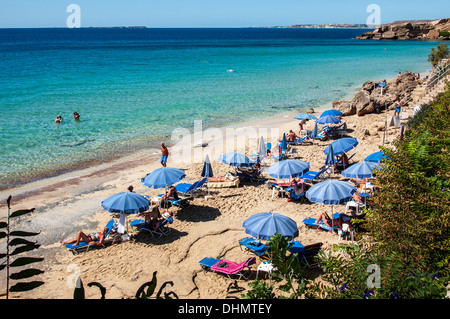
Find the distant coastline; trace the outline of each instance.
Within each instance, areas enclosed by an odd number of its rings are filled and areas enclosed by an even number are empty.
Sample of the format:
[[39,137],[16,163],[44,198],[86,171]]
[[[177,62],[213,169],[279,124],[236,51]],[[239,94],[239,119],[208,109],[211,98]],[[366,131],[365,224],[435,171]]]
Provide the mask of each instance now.
[[318,29],[372,29],[366,24],[336,24],[332,23],[330,24],[296,24],[288,26],[273,26],[268,28],[297,28]]

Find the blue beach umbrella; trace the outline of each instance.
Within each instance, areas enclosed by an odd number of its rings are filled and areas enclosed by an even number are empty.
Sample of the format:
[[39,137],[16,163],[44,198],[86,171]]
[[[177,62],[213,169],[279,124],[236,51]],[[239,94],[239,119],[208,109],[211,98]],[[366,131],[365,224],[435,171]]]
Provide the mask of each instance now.
[[310,166],[310,162],[304,162],[299,160],[291,159],[283,160],[275,163],[268,168],[267,172],[271,177],[283,179],[287,179],[292,177],[296,177],[300,176],[309,171]]
[[149,200],[143,196],[133,192],[121,192],[111,196],[104,200],[101,204],[103,208],[112,213],[136,214],[140,212],[143,212],[149,209]]
[[267,240],[271,237],[277,233],[282,235],[284,237],[288,237],[292,238],[298,236],[299,232],[296,222],[290,218],[286,216],[282,215],[278,213],[268,212],[256,214],[245,220],[242,225],[246,233],[258,239]]
[[334,154],[335,155],[339,155],[345,152],[347,152],[357,146],[359,143],[356,138],[352,138],[348,137],[346,138],[342,138],[337,140],[333,142],[324,149],[324,154],[328,155],[328,153],[331,147],[333,148]]
[[316,122],[313,129],[311,134],[311,138],[316,139],[318,134],[318,126],[317,122]]
[[343,113],[339,111],[334,109],[329,109],[331,110],[327,110],[322,113],[320,117],[329,116],[327,115],[336,116],[341,116]]
[[294,115],[294,119],[301,120],[313,120],[317,119],[317,117],[310,113],[308,113],[304,112],[306,113],[301,113],[295,116]]
[[149,200],[143,196],[133,192],[122,192],[111,196],[106,199],[101,203],[102,207],[111,213],[119,213],[120,217],[118,225],[118,233],[124,233],[126,220],[126,215],[131,214],[135,214],[149,210]]
[[373,170],[378,169],[381,167],[377,164],[372,162],[360,162],[362,163],[358,163],[354,164],[343,171],[342,170],[342,174],[344,177],[355,178],[372,178],[373,176]]
[[169,167],[162,167],[155,170],[140,181],[144,183],[144,185],[151,188],[152,187],[156,189],[160,188],[164,188],[169,186],[177,182],[182,179],[186,176],[184,171],[180,169]]
[[233,166],[247,166],[250,164],[250,160],[248,157],[241,153],[234,152],[230,152],[230,153],[223,154],[219,156],[219,161],[225,164],[227,164]]
[[213,177],[213,173],[212,168],[208,155],[206,155],[204,164],[202,169],[201,176],[204,177]]
[[341,121],[338,117],[330,115],[325,115],[327,116],[320,117],[316,122],[319,124],[337,124],[341,123]]
[[356,188],[351,184],[347,182],[338,180],[334,180],[330,179],[316,184],[311,187],[306,193],[306,197],[312,202],[324,204],[329,205],[336,205],[345,203],[352,200],[352,195],[356,192]]
[[325,166],[326,165],[334,166],[336,163],[335,155],[334,154],[333,148],[331,145],[330,148],[326,156],[325,162]]
[[366,157],[364,160],[366,162],[380,163],[384,161],[382,160],[389,158],[385,155],[384,155],[382,151],[378,151],[380,152],[375,152]]

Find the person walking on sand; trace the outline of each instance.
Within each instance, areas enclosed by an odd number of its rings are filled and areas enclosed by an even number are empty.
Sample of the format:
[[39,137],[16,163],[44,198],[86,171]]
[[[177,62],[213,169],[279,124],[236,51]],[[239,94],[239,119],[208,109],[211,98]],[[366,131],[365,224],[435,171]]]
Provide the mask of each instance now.
[[164,143],[163,141],[161,144],[161,154],[162,152],[161,159],[161,165],[164,167],[166,167],[167,160],[169,153],[167,148]]

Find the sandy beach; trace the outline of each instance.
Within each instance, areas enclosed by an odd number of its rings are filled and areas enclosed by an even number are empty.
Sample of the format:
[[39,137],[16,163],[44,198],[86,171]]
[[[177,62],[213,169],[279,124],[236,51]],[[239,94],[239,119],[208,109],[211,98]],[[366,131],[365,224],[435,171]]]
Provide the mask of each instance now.
[[[79,230],[90,232],[98,230],[113,217],[119,217],[106,212],[101,206],[101,201],[114,194],[126,190],[132,184],[136,193],[152,197],[163,192],[163,189],[150,189],[141,183],[141,178],[161,166],[158,154],[149,154],[144,150],[119,161],[37,182],[1,193],[2,203],[2,219],[7,215],[3,199],[12,194],[12,210],[35,207],[35,212],[12,222],[15,228],[42,232],[36,238],[42,246],[34,253],[45,258],[40,266],[46,272],[39,277],[46,284],[28,293],[11,295],[26,298],[72,299],[74,280],[79,274],[86,288],[86,298],[96,299],[100,296],[97,288],[88,288],[85,284],[95,281],[101,283],[107,290],[106,299],[133,298],[138,288],[143,284],[151,280],[153,272],[157,270],[158,286],[166,281],[173,281],[174,285],[168,289],[174,291],[179,298],[200,299],[221,299],[227,297],[226,287],[234,281],[226,277],[202,271],[198,261],[205,257],[223,258],[240,262],[250,256],[239,247],[239,239],[247,237],[242,227],[243,221],[255,213],[266,212],[278,212],[295,220],[299,229],[299,236],[295,239],[306,245],[322,241],[324,250],[328,251],[338,242],[338,236],[323,230],[310,230],[303,225],[302,220],[309,217],[318,217],[322,211],[331,212],[331,207],[318,204],[302,204],[298,202],[288,202],[286,197],[272,197],[272,189],[263,184],[241,183],[240,187],[211,189],[208,200],[204,195],[196,196],[190,206],[182,209],[175,207],[168,209],[174,213],[174,222],[170,225],[171,233],[159,239],[137,235],[132,240],[74,255],[66,250],[58,241],[74,237]],[[341,118],[347,124],[348,136],[358,138],[359,145],[348,153],[355,162],[360,162],[368,155],[379,150],[378,146],[383,144],[385,113],[369,114],[362,117],[355,115]],[[181,144],[171,145],[168,166],[184,169],[187,177],[181,182],[193,182],[200,179],[204,155],[209,154],[215,177],[222,177],[233,168],[217,161],[220,143],[224,143],[223,150],[230,151],[230,138],[237,144],[242,136],[225,134],[226,138],[208,140],[209,145],[194,153],[201,157],[193,162],[180,163],[176,155]],[[291,129],[298,132],[298,121],[292,118],[297,114],[246,124],[247,128],[255,129],[258,137],[250,138],[245,146],[247,155],[257,152],[260,134],[268,140],[268,134],[276,132],[279,136],[271,136],[276,140]],[[312,170],[317,170],[323,165],[325,158],[323,150],[332,140],[319,141],[314,145],[294,146],[295,150],[289,157],[309,162]],[[390,143],[399,133],[398,129],[388,128],[387,139]],[[274,161],[266,159],[263,164],[267,169]],[[308,121],[305,128],[312,131],[313,121]],[[316,116],[329,107],[314,110]],[[335,212],[346,210],[343,205],[335,208]],[[247,287],[247,282],[239,281],[241,287]],[[334,174],[333,178],[343,179],[342,175]],[[388,111],[388,120],[393,115],[393,111]],[[138,217],[131,214],[128,222]],[[189,138],[195,144],[198,138]],[[255,272],[259,261],[252,267]],[[190,145],[190,149],[199,149]]]

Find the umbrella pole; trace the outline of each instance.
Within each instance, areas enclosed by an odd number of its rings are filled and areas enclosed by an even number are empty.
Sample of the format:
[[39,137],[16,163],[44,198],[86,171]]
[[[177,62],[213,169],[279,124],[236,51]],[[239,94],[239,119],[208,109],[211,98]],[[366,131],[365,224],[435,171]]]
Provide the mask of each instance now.
[[333,217],[334,213],[334,205],[330,206],[332,207],[332,215],[331,213],[332,217],[331,215],[332,219],[332,230],[333,232],[334,224],[334,215]]

